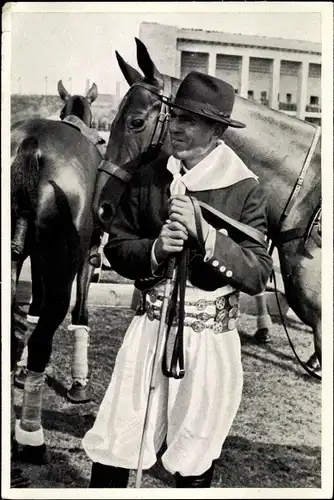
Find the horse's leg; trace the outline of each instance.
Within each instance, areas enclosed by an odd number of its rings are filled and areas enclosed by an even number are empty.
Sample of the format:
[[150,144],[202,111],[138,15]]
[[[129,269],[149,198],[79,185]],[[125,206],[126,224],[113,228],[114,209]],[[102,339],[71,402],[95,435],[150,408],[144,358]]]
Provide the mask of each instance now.
[[72,311],[72,324],[67,328],[74,334],[74,341],[71,372],[73,382],[71,387],[67,393],[67,397],[71,402],[78,403],[90,402],[91,396],[88,380],[88,373],[89,369],[88,362],[88,356],[89,336],[90,330],[88,326],[88,321],[87,300],[90,281],[95,267],[89,264],[88,253],[81,267],[78,272],[77,279],[77,288],[76,303]]
[[45,380],[45,369],[50,359],[54,333],[64,319],[69,308],[72,284],[77,270],[76,256],[78,238],[76,234],[72,244],[67,238],[63,240],[58,232],[56,240],[52,239],[49,231],[42,232],[39,238],[43,287],[43,303],[39,320],[28,341],[28,350],[27,377],[25,381],[21,419],[16,429],[16,438],[18,443],[25,446],[20,458],[26,461],[36,463],[44,463],[46,459],[46,447],[44,442],[43,429],[41,421],[42,399]]
[[[31,267],[32,300],[26,317],[27,323],[36,324],[38,321],[42,304],[43,294],[40,261],[36,248],[36,239],[35,228],[31,225],[27,234],[26,242],[29,249]],[[27,359],[28,355],[27,344],[28,338],[26,334],[21,351],[22,351],[21,358],[17,363],[17,367],[14,379],[15,386],[21,389],[23,389],[27,371]],[[22,259],[19,263],[17,280],[18,280],[22,267],[24,261],[28,255],[26,249]]]
[[[321,250],[317,244],[310,238],[305,247],[302,241],[288,243],[278,250],[285,290],[286,297],[289,305],[299,318],[303,322],[313,330],[315,353],[321,365],[321,353],[322,349],[321,344]],[[314,358],[313,354],[310,358]]]
[[[42,280],[41,275],[40,262],[38,257],[33,250],[30,255],[31,267],[32,298],[26,318],[27,323],[35,325],[39,321],[40,311],[42,306],[43,294]],[[23,389],[27,371],[27,359],[28,357],[27,340],[26,338],[26,343],[23,349],[21,359],[17,362],[18,369],[15,375],[15,386],[19,388]]]
[[86,253],[77,275],[77,285],[76,302],[72,311],[72,323],[68,329],[74,333],[74,345],[72,363],[72,375],[73,383],[67,394],[68,399],[72,402],[77,403],[83,403],[89,401],[91,397],[88,381],[88,373],[89,369],[88,358],[89,334],[90,330],[88,326],[88,312],[87,303],[89,288],[93,273],[100,262],[98,262],[98,251],[102,232],[98,229],[93,232],[90,249],[87,249]]
[[[10,426],[11,448],[11,460],[15,461],[18,457],[17,441],[15,439],[16,415],[15,409],[14,386],[14,375],[15,367],[17,360],[17,355],[19,348],[18,340],[15,334],[15,319],[12,307],[11,318],[11,362],[10,366],[11,374],[11,403]],[[22,469],[15,467],[11,467],[11,487],[28,487],[31,483],[30,479],[22,473]]]
[[11,280],[12,296],[12,307],[14,315],[12,316],[13,322],[12,329],[17,338],[16,361],[15,371],[13,375],[13,381],[15,386],[22,389],[23,388],[26,374],[27,348],[26,348],[28,332],[23,319],[24,314],[16,307],[15,302],[16,290],[23,264],[31,250],[32,237],[31,239],[31,230],[28,231],[27,219],[20,217],[16,224],[14,235],[12,242]]
[[254,297],[256,302],[257,310],[257,330],[254,335],[255,340],[260,343],[267,343],[271,342],[270,331],[271,326],[272,328],[272,321],[268,311],[266,297],[264,291]]

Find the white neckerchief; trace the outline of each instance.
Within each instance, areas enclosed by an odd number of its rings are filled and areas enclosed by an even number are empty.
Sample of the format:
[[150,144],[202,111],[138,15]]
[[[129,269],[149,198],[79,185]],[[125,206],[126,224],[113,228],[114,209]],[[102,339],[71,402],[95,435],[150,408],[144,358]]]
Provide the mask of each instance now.
[[[173,180],[170,187],[171,194],[184,194],[186,190],[193,191],[200,191],[224,188],[234,184],[244,179],[250,178],[259,179],[244,163],[232,149],[221,140],[219,140],[215,149],[210,152],[207,156],[191,169],[187,170],[184,166],[181,161],[172,156],[168,158],[167,168],[173,175]],[[182,177],[180,172],[183,168],[186,172]]]

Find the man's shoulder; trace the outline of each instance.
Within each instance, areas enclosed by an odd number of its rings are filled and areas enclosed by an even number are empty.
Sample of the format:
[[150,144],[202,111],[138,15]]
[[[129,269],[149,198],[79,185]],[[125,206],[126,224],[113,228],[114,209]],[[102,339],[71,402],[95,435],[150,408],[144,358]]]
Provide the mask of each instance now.
[[231,189],[242,193],[246,196],[249,194],[257,193],[262,196],[265,191],[265,187],[264,184],[260,181],[252,177],[250,177],[241,180],[234,184],[230,186]]

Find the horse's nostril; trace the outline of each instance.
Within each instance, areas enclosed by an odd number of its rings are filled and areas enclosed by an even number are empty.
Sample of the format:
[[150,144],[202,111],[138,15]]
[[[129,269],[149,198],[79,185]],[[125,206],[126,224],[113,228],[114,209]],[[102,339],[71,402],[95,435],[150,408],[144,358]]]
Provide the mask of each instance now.
[[112,207],[108,202],[104,202],[100,207],[98,213],[100,219],[105,221],[110,219],[113,213],[113,211]]

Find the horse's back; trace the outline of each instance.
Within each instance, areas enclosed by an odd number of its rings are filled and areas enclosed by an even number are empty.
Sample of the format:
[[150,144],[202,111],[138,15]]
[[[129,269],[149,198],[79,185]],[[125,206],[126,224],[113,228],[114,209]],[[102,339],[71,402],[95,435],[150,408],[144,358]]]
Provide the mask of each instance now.
[[35,222],[37,226],[44,227],[49,226],[51,221],[57,218],[61,220],[71,218],[76,227],[85,232],[85,223],[89,228],[92,223],[91,207],[97,169],[102,157],[96,146],[85,137],[75,128],[64,123],[45,119],[31,119],[14,125],[11,132],[12,168],[16,165],[13,161],[17,154],[18,150],[24,139],[31,138],[35,141],[39,167],[38,177],[36,207],[36,217]]

